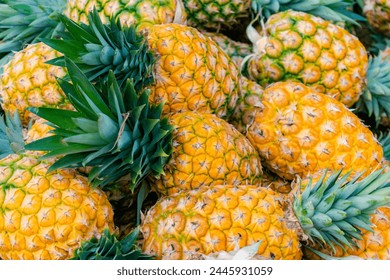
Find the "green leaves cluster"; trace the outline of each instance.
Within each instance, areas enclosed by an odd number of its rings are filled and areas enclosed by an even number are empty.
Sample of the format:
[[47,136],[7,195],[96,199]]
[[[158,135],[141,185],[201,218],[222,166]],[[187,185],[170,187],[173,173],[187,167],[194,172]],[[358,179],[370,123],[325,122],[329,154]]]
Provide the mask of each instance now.
[[96,9],[95,9],[88,14],[88,25],[81,23],[79,24],[75,22],[63,15],[58,15],[58,20],[62,22],[67,32],[63,34],[62,39],[42,39],[43,42],[64,55],[48,62],[54,65],[61,66],[65,66],[65,57],[71,59],[91,81],[96,82],[101,80],[106,81],[108,72],[112,70],[120,86],[128,79],[132,79],[136,90],[146,87],[153,82],[152,72],[155,59],[153,53],[149,50],[144,36],[136,32],[135,26],[126,27],[122,27],[121,23],[113,18],[106,24],[103,24]]
[[103,188],[125,176],[130,175],[130,186],[132,190],[148,175],[158,176],[163,173],[163,167],[170,158],[172,151],[172,133],[173,128],[168,122],[168,118],[161,118],[163,104],[155,105],[149,105],[149,91],[139,93],[135,90],[132,80],[128,80],[120,87],[112,70],[108,75],[107,82],[98,88],[92,84],[75,63],[66,58],[65,62],[71,82],[59,79],[59,84],[74,107],[76,111],[70,111],[51,108],[30,108],[30,111],[49,121],[50,125],[54,127],[54,135],[31,143],[26,145],[26,149],[47,151],[44,157],[63,155],[51,166],[49,170],[66,167],[88,166],[93,167],[88,176],[93,185]]
[[141,250],[137,247],[136,243],[139,233],[139,228],[135,228],[131,233],[124,238],[118,241],[116,234],[111,234],[109,230],[107,229],[104,230],[102,235],[99,239],[95,238],[88,241],[83,242],[79,248],[75,250],[72,260],[144,260],[153,259],[152,256],[147,255],[143,254]]
[[367,84],[366,88],[363,92],[358,101],[355,105],[357,113],[358,112],[366,113],[369,117],[373,115],[375,118],[376,124],[379,125],[382,114],[384,114],[390,118],[390,58],[386,57],[380,51],[377,56],[369,57],[369,66],[367,72],[366,78]]
[[24,150],[24,142],[22,130],[22,124],[17,111],[12,115],[8,113],[0,116],[0,159],[4,158],[10,154],[18,153]]
[[351,247],[355,244],[354,239],[361,239],[361,228],[372,232],[371,225],[370,216],[379,206],[390,205],[390,173],[383,173],[383,169],[370,173],[372,174],[359,181],[361,174],[349,180],[350,173],[341,177],[341,171],[333,173],[325,180],[326,172],[316,184],[309,183],[303,192],[297,195],[293,203],[293,209],[305,233],[317,243],[325,243],[329,245],[334,249],[335,244],[343,248],[346,246]]
[[41,38],[50,38],[56,36],[63,31],[63,28],[59,21],[53,15],[57,13],[62,13],[67,2],[66,0],[0,0],[0,42],[0,57],[0,67],[2,67],[15,52],[21,50],[25,45],[33,43],[39,42]]

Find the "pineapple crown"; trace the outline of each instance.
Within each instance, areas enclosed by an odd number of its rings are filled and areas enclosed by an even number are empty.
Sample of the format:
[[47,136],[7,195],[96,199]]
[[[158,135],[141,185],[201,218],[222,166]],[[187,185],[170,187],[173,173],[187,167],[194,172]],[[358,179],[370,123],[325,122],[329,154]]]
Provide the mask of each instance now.
[[355,245],[354,239],[361,239],[361,228],[372,232],[370,217],[379,206],[390,205],[390,172],[383,173],[383,169],[370,173],[368,177],[362,178],[360,173],[351,180],[349,173],[341,177],[341,171],[332,173],[325,181],[326,171],[323,175],[314,185],[310,180],[304,191],[298,191],[293,202],[293,210],[305,234],[318,243],[328,244],[335,250],[334,244],[338,245],[343,248],[346,246],[351,247]]
[[386,116],[390,116],[390,58],[386,56],[380,51],[378,55],[369,58],[369,64],[366,76],[367,83],[366,87],[355,106],[357,112],[361,112],[367,114],[369,117],[373,115],[375,117],[376,125],[379,125],[382,114],[385,114]]
[[155,61],[153,53],[149,50],[146,42],[144,36],[136,32],[136,26],[122,27],[120,21],[113,18],[106,24],[103,24],[95,7],[88,15],[88,25],[81,23],[79,24],[61,14],[57,15],[59,21],[64,25],[66,32],[63,34],[61,39],[41,39],[44,43],[63,54],[64,55],[49,61],[46,63],[64,67],[65,65],[65,57],[72,59],[82,71],[90,80],[94,82],[107,79],[107,73],[112,70],[121,86],[129,78],[133,80],[134,86],[137,91],[153,82],[152,69]]
[[380,134],[378,136],[378,140],[383,149],[385,159],[388,161],[390,161],[390,130],[385,131],[387,132],[380,132]]
[[277,0],[252,0],[251,6],[254,13],[260,13],[267,18],[273,14],[291,9],[297,11],[305,12],[323,18],[323,19],[335,22],[348,22],[357,25],[359,25],[357,21],[365,21],[366,19],[360,15],[353,12],[353,6],[355,2],[354,0],[345,0],[341,1],[337,0],[327,0],[323,1],[313,0],[283,0],[285,1]]
[[22,124],[17,111],[12,115],[8,112],[4,115],[0,116],[0,159],[4,158],[10,154],[19,153],[24,150],[24,145],[25,145],[23,137],[23,131]]
[[123,239],[119,240],[115,234],[111,234],[109,230],[107,229],[104,230],[102,236],[98,239],[93,237],[91,240],[83,242],[80,247],[75,250],[72,260],[142,260],[153,259],[152,256],[147,255],[142,253],[142,251],[137,247],[136,243],[139,233],[139,228],[137,227],[129,234]]
[[132,80],[128,79],[121,88],[116,79],[113,71],[109,71],[107,81],[99,86],[93,85],[75,63],[65,57],[65,63],[71,83],[63,79],[58,80],[60,86],[76,110],[70,111],[52,108],[30,108],[30,111],[48,121],[53,128],[54,135],[36,141],[26,145],[25,149],[47,151],[44,158],[59,155],[64,155],[52,165],[48,171],[64,167],[90,166],[89,180],[94,185],[103,188],[125,176],[130,175],[130,187],[133,191],[143,178],[151,174],[158,176],[163,173],[163,166],[169,161],[172,151],[172,135],[173,127],[168,122],[168,118],[161,118],[163,104],[155,105],[149,105],[149,91],[136,92]]
[[61,13],[64,9],[67,1],[63,0],[2,0],[0,3],[0,42],[0,67],[2,67],[10,58],[14,52],[20,50],[27,44],[39,42],[40,38],[49,38],[57,36],[63,29],[59,21],[54,16],[57,12]]

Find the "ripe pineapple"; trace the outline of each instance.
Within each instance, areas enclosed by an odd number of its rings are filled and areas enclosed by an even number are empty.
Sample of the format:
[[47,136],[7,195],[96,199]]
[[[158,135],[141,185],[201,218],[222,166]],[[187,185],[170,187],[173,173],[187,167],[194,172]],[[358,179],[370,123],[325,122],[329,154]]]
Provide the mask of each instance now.
[[264,91],[262,101],[263,107],[256,111],[253,122],[249,124],[246,135],[250,141],[256,148],[263,160],[263,164],[272,171],[283,178],[291,180],[297,175],[304,177],[316,171],[326,169],[336,170],[344,168],[344,172],[351,171],[358,172],[375,169],[383,163],[383,150],[370,130],[362,124],[356,115],[351,112],[339,102],[328,96],[321,94],[302,84],[294,82],[278,82],[269,87]]
[[386,36],[390,36],[390,0],[364,0],[363,12],[369,23],[372,28]]
[[103,22],[107,22],[112,16],[116,21],[118,18],[123,25],[136,25],[139,31],[147,29],[156,24],[172,23],[174,22],[184,24],[186,23],[186,15],[182,0],[131,0],[120,1],[86,0],[68,0],[64,14],[76,22],[88,23],[87,15],[95,6]]
[[[310,183],[302,193],[297,188],[290,201],[285,201],[270,189],[247,185],[231,186],[233,185],[205,186],[162,198],[147,212],[141,224],[141,231],[143,235],[143,251],[148,254],[153,255],[158,259],[196,259],[199,254],[208,254],[223,251],[231,251],[254,243],[261,242],[257,253],[265,258],[278,259],[301,259],[302,255],[299,241],[304,241],[309,238],[319,243],[351,245],[351,240],[355,237],[360,235],[356,228],[360,225],[367,227],[371,226],[368,218],[379,206],[389,205],[390,199],[386,181],[390,180],[390,173],[383,174],[379,171],[362,180],[358,183],[352,181],[346,182],[346,178],[340,176],[340,172],[336,173],[328,180],[321,179],[316,185]],[[344,199],[351,203],[345,206]],[[362,211],[353,211],[357,207]]]
[[[92,27],[76,25],[68,30],[73,40],[43,40],[49,45],[71,59],[86,57],[91,58],[94,62],[93,66],[86,66],[76,60],[77,65],[89,76],[99,72],[99,77],[107,77],[108,70],[112,68],[120,84],[128,78],[134,79],[136,89],[150,85],[151,93],[151,102],[157,104],[164,101],[164,115],[187,110],[216,114],[220,117],[229,117],[236,101],[237,97],[239,74],[237,67],[227,55],[216,43],[193,28],[176,24],[162,24],[151,27],[145,38],[141,35],[136,35],[133,28],[121,27],[113,23],[104,27],[96,13],[90,13],[89,23]],[[111,47],[95,46],[101,50],[93,52],[93,60],[90,48],[91,41],[97,42],[102,35]],[[137,44],[121,44],[123,37],[127,38]],[[65,17],[60,17],[66,26],[70,24],[69,19]],[[64,59],[60,59],[56,64],[64,66]],[[121,56],[112,56],[116,52],[121,52]],[[102,33],[101,29],[105,29],[106,33]]]
[[170,123],[176,128],[173,132],[173,151],[171,161],[165,166],[163,175],[153,183],[158,192],[167,195],[171,195],[183,190],[190,190],[205,185],[210,186],[224,184],[259,184],[261,181],[262,171],[260,159],[256,151],[246,138],[231,125],[225,121],[211,114],[200,114],[196,112],[184,112],[171,116]]
[[85,241],[95,238],[99,238],[105,229],[112,233],[114,229],[112,208],[105,195],[100,189],[91,187],[87,178],[70,169],[59,169],[48,173],[48,169],[52,162],[48,160],[42,160],[33,152],[24,151],[20,120],[15,112],[14,118],[7,118],[6,122],[1,118],[0,125],[0,137],[2,141],[0,160],[0,258],[5,259],[67,259],[72,257],[75,250]]
[[365,77],[368,64],[368,59],[366,49],[358,39],[342,28],[310,14],[288,10],[271,16],[266,23],[261,37],[250,27],[248,33],[254,44],[255,54],[247,60],[243,67],[243,73],[249,78],[256,81],[263,87],[277,81],[299,81],[322,93],[329,95],[349,107],[357,101],[365,85]]
[[324,0],[326,1],[308,0],[275,0],[271,1],[267,0],[235,0],[231,1],[221,0],[183,0],[188,16],[188,20],[189,24],[201,28],[219,29],[223,27],[231,28],[240,21],[250,17],[250,8],[254,14],[260,13],[268,18],[272,14],[290,9],[298,11],[304,11],[311,14],[324,17],[326,19],[336,21],[346,21],[356,23],[356,20],[363,18],[351,11],[353,4],[349,0],[344,1]]
[[59,57],[61,54],[42,43],[36,43],[28,46],[20,52],[15,53],[9,63],[4,66],[3,73],[0,78],[0,98],[2,101],[3,110],[12,114],[17,110],[20,114],[23,124],[27,125],[28,121],[35,116],[26,110],[29,106],[38,107],[42,106],[49,107],[55,107],[65,109],[73,109],[62,90],[57,86],[56,77],[63,77],[66,71],[62,68],[44,63],[51,59]]
[[[89,174],[90,179],[103,186],[130,174],[130,185],[134,188],[147,176],[154,180],[156,189],[163,194],[171,194],[183,189],[192,189],[200,186],[226,183],[239,184],[246,182],[253,184],[260,182],[262,173],[260,158],[246,138],[225,121],[212,114],[187,111],[170,116],[169,120],[165,118],[159,119],[164,105],[152,105],[148,103],[149,93],[144,91],[138,99],[138,94],[130,80],[120,89],[112,71],[107,84],[101,89],[93,86],[73,62],[67,59],[67,67],[72,83],[61,81],[60,86],[65,89],[72,103],[80,105],[75,112],[37,108],[33,110],[37,115],[50,121],[50,125],[54,127],[53,136],[26,145],[30,149],[48,151],[45,158],[59,154],[65,155],[55,163],[53,168],[79,166],[94,166]],[[106,96],[110,86],[114,89],[108,92],[115,97],[115,102],[120,105],[113,106],[114,97],[102,100],[100,96]],[[93,103],[90,103],[82,96],[86,94]]]

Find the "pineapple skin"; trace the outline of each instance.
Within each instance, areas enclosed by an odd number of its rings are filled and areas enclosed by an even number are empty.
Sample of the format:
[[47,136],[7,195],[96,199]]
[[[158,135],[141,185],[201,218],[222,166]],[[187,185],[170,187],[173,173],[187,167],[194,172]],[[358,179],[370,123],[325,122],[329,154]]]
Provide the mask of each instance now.
[[3,110],[12,114],[17,110],[24,125],[27,125],[30,120],[37,117],[26,109],[30,106],[35,107],[45,107],[58,108],[70,110],[74,108],[67,99],[65,95],[57,83],[56,78],[65,76],[65,72],[64,68],[47,64],[46,61],[59,57],[61,54],[42,43],[30,44],[24,49],[14,54],[10,62],[5,65],[3,73],[0,78],[0,99],[2,99],[2,106]]
[[171,23],[176,22],[184,24],[186,23],[187,16],[183,4],[181,0],[119,0],[115,1],[95,0],[69,0],[64,14],[76,22],[88,23],[87,15],[95,6],[102,21],[107,22],[112,15],[115,19],[119,19],[123,26],[136,25],[139,31],[145,31],[152,26],[158,24]]
[[209,37],[217,43],[226,53],[240,69],[243,59],[248,56],[252,53],[252,49],[251,45],[246,43],[242,42],[235,41],[224,35],[220,33],[217,33],[207,32],[206,31],[202,33]]
[[170,122],[175,128],[173,134],[173,145],[174,147],[171,160],[164,169],[165,175],[162,175],[151,184],[160,193],[164,195],[170,195],[185,190],[189,190],[200,187],[204,185],[210,186],[222,184],[258,184],[261,182],[262,172],[261,160],[255,149],[249,141],[230,124],[212,114],[204,114],[196,112],[189,111],[174,115],[170,118]]
[[147,36],[147,41],[150,48],[156,55],[157,59],[154,68],[155,84],[151,87],[150,102],[156,104],[164,102],[163,115],[178,113],[185,111],[196,111],[202,113],[211,113],[223,118],[230,116],[238,98],[238,86],[240,74],[237,67],[228,55],[212,40],[194,28],[177,24],[162,24],[151,27]]
[[369,23],[372,28],[376,31],[386,36],[390,36],[390,0],[364,0],[363,12]]
[[89,240],[94,237],[99,238],[105,228],[114,231],[113,216],[113,210],[104,192],[96,188],[92,188],[88,183],[88,179],[71,169],[60,169],[47,173],[49,166],[53,163],[41,160],[33,153],[27,153],[20,155],[12,154],[0,160],[0,259],[42,259],[49,260],[68,259],[72,257],[74,250],[80,246],[81,242]]
[[266,23],[264,38],[255,43],[255,55],[249,59],[244,68],[244,74],[249,78],[256,81],[262,86],[266,86],[278,81],[294,81],[303,83],[319,92],[330,96],[350,107],[358,100],[365,85],[365,77],[368,66],[368,58],[366,49],[356,37],[342,28],[315,16],[306,13],[289,10],[272,15]]
[[222,0],[217,0],[213,1],[209,0],[183,0],[184,6],[188,15],[188,24],[192,26],[212,29],[216,30],[222,27],[230,27],[237,23],[237,19],[242,18],[248,17],[251,0],[234,0],[230,1]]
[[189,191],[184,191],[177,194],[161,198],[147,213],[141,224],[141,231],[143,235],[142,250],[146,253],[154,255],[159,259],[199,259],[200,254],[207,255],[223,251],[229,252],[252,244],[261,241],[258,251],[259,255],[267,259],[301,259],[302,255],[299,243],[297,230],[287,223],[286,213],[283,209],[283,199],[271,189],[261,188],[257,186],[243,185],[236,186],[230,185],[220,185],[212,187],[205,186]]
[[257,110],[253,121],[248,127],[246,136],[255,147],[263,160],[263,165],[284,179],[293,180],[297,175],[303,178],[323,169],[338,170],[343,168],[343,172],[368,172],[382,166],[384,160],[382,148],[371,131],[360,122],[359,118],[339,102],[328,96],[321,94],[302,84],[294,82],[277,82],[265,89],[262,101],[263,107]]
[[261,101],[264,90],[263,87],[258,84],[254,81],[250,80],[244,76],[241,76],[239,83],[239,97],[237,102],[233,113],[229,121],[232,124],[243,134],[245,134],[247,130],[248,125],[253,122],[254,116],[256,111],[263,106]]

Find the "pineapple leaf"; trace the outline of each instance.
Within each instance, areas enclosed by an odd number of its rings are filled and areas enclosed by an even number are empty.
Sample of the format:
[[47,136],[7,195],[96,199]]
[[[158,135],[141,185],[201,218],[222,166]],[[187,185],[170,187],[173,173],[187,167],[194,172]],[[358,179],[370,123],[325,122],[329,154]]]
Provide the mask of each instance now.
[[137,239],[139,235],[139,228],[136,228],[124,238],[122,240],[118,240],[118,237],[114,234],[110,233],[109,229],[105,229],[99,239],[93,237],[91,240],[83,242],[79,248],[75,250],[72,260],[142,260],[153,259],[153,257],[145,254],[140,250],[136,244]]
[[[304,188],[301,181],[296,197],[293,202],[293,210],[297,217],[304,232],[315,241],[324,242],[335,250],[334,245],[338,245],[350,247],[355,245],[355,239],[362,239],[360,229],[372,231],[370,217],[378,207],[390,205],[390,172],[384,172],[383,168],[363,178],[363,173],[359,174],[352,179],[348,179],[350,174],[342,176],[340,171],[331,173],[328,179],[324,179],[324,174],[318,181],[313,188],[311,180],[303,191],[301,195],[299,190]],[[313,207],[308,212],[308,206]],[[319,181],[322,186],[317,186]]]
[[54,49],[60,51],[64,56],[51,61],[49,63],[62,66],[66,64],[65,57],[73,60],[90,81],[97,82],[106,82],[108,78],[108,73],[111,69],[121,87],[129,78],[133,80],[134,87],[138,90],[147,86],[153,81],[152,74],[152,70],[155,60],[153,53],[149,50],[144,37],[135,31],[135,26],[126,27],[122,27],[121,23],[113,18],[106,24],[103,24],[96,9],[95,9],[88,14],[88,25],[75,23],[75,22],[63,15],[58,15],[58,19],[62,22],[65,28],[68,33],[60,40],[56,39],[43,39],[44,42]]
[[[48,151],[44,157],[62,155],[67,158],[57,164],[52,165],[50,171],[59,167],[74,166],[86,166],[93,167],[88,177],[91,183],[102,188],[108,187],[124,176],[130,175],[129,189],[134,190],[142,181],[148,175],[158,176],[163,173],[163,168],[170,158],[172,151],[172,134],[173,128],[166,118],[161,118],[162,111],[160,106],[149,105],[149,91],[138,92],[129,78],[125,83],[125,87],[120,87],[114,74],[110,72],[105,83],[92,84],[81,71],[76,64],[65,58],[66,65],[72,84],[63,80],[60,83],[76,111],[67,111],[56,109],[31,109],[39,116],[45,118],[54,125],[53,136],[33,142],[26,146],[27,149]],[[125,104],[125,98],[132,101]],[[94,124],[98,125],[94,128]]]

